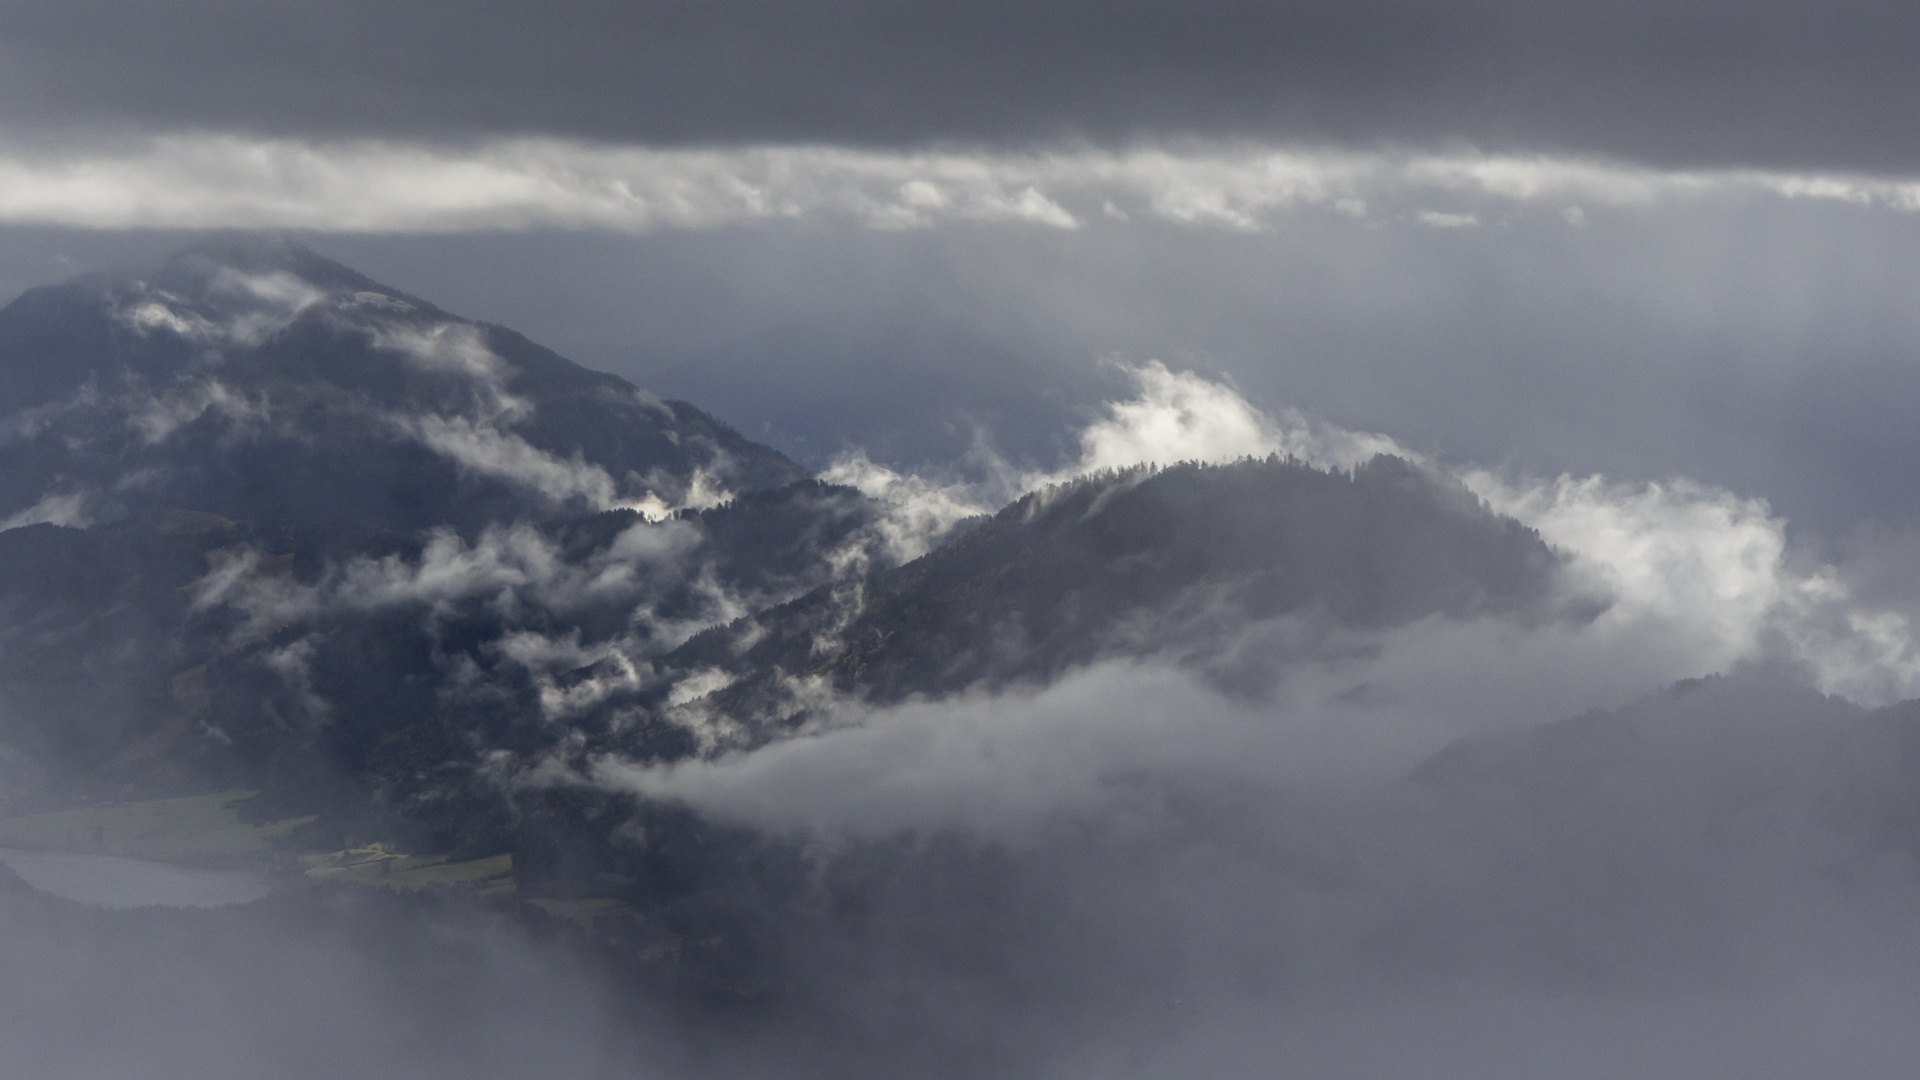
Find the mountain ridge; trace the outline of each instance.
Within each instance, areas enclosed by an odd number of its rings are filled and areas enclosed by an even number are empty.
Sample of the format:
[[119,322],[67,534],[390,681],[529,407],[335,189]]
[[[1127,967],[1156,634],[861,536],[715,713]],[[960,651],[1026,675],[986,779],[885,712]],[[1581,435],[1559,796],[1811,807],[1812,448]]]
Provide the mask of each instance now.
[[[1401,459],[1382,455],[1343,474],[1277,456],[1218,465],[1186,464],[1092,476],[1024,496],[914,562],[875,575],[854,595],[833,586],[741,622],[706,631],[666,658],[670,664],[743,673],[716,698],[724,709],[777,715],[786,683],[795,676],[824,677],[835,690],[882,702],[1023,680],[1043,680],[1103,658],[1171,653],[1249,688],[1269,677],[1219,656],[1223,644],[1257,623],[1291,615],[1351,630],[1378,629],[1424,617],[1586,618],[1592,613],[1555,609],[1550,580],[1560,562],[1534,531],[1493,513],[1463,487]],[[1296,661],[1314,646],[1302,643],[1275,656]],[[836,645],[822,646],[829,627]]]
[[[1461,739],[1326,805],[1276,759],[1313,750],[1292,722],[1424,720],[1419,677],[1459,657],[1445,646],[1415,658],[1413,675],[1379,660],[1400,646],[1597,633],[1602,608],[1566,586],[1567,556],[1436,468],[1386,454],[1337,470],[1282,456],[1101,471],[1029,493],[904,555],[898,527],[929,489],[906,483],[876,495],[825,482],[697,410],[578,367],[507,329],[464,319],[273,243],[188,253],[154,279],[98,280],[38,291],[0,313],[0,371],[18,371],[23,325],[65,342],[34,361],[53,368],[89,354],[95,367],[22,383],[1,439],[0,802],[10,811],[146,805],[165,796],[255,792],[225,809],[276,829],[271,866],[297,889],[347,889],[303,876],[305,866],[452,868],[484,861],[494,894],[461,897],[550,929],[559,911],[643,984],[713,1009],[840,1007],[844,985],[896,987],[889,964],[929,979],[936,1014],[950,989],[1033,1006],[1037,1025],[1092,1000],[1160,1011],[1165,1001],[1127,990],[1196,946],[1242,957],[1274,993],[1314,992],[1319,963],[1363,980],[1493,974],[1556,987],[1671,978],[1739,956],[1719,927],[1778,914],[1750,885],[1785,865],[1820,903],[1881,887],[1920,851],[1920,702],[1865,711],[1771,671],[1680,683],[1624,706]],[[804,792],[765,779],[807,753],[837,755],[823,774],[866,816],[853,837],[808,832]],[[1018,802],[1022,784],[1048,789],[1015,839],[972,826],[970,800]],[[741,777],[773,825],[750,825],[686,794]],[[892,813],[955,762],[964,791],[930,817]],[[73,498],[69,521],[18,519],[53,496]],[[1216,904],[1258,912],[1211,927]]]
[[734,491],[778,487],[807,477],[809,472],[687,403],[654,398],[613,375],[589,371],[505,328],[455,317],[283,240],[221,241],[187,249],[149,277],[93,277],[31,291],[0,312],[0,370],[7,374],[0,438],[0,523],[102,521],[140,507],[179,506],[243,519],[311,523],[342,518],[410,528],[633,506],[661,515],[682,505],[713,505]]

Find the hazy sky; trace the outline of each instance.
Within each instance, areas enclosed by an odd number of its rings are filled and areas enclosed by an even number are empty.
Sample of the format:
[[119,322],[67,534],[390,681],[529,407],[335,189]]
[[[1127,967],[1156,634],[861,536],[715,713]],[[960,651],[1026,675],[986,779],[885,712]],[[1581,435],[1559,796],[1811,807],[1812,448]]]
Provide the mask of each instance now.
[[1254,401],[1392,435],[1445,461],[1650,481],[1683,474],[1771,500],[1802,534],[1855,545],[1920,520],[1910,484],[1920,447],[1906,420],[1920,396],[1912,296],[1920,234],[1920,137],[1906,107],[1920,81],[1906,61],[1920,15],[1889,3],[1094,3],[891,3],[264,4],[198,0],[78,7],[18,0],[0,5],[0,294],[100,267],[148,263],[205,227],[279,228],[383,280],[696,403],[813,463],[857,443],[881,458],[928,465],[965,452],[983,428],[1000,451],[1045,465],[1117,382],[1102,361],[1156,359],[1232,378]]

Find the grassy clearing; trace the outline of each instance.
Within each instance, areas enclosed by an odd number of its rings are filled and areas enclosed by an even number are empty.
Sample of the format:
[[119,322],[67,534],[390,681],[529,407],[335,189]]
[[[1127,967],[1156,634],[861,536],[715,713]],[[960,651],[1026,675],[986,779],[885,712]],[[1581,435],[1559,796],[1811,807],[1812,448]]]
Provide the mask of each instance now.
[[515,887],[510,854],[460,862],[448,862],[445,856],[414,856],[396,852],[389,844],[375,843],[365,847],[305,857],[306,876],[315,880],[343,882],[404,891],[411,891],[437,885],[469,887],[484,895],[512,892]]
[[617,919],[637,919],[637,913],[627,904],[619,900],[608,898],[569,899],[535,898],[525,902],[552,916],[569,920],[590,931],[598,921]]
[[[255,825],[240,820],[239,805],[258,793],[250,790],[233,790],[205,795],[121,804],[109,804],[0,819],[0,847],[124,856],[174,864],[264,862],[276,855],[287,858],[274,844],[312,817]],[[334,853],[301,855],[298,860],[309,879],[338,881],[409,892],[436,885],[468,887],[484,895],[511,893],[515,889],[511,854],[451,863],[446,856],[413,856],[396,851],[390,844],[376,843]],[[608,913],[584,908],[578,916],[566,915],[586,925]]]
[[168,862],[253,859],[273,854],[275,842],[311,818],[290,819],[259,826],[241,821],[238,806],[258,793],[250,790],[233,790],[212,794],[120,804],[110,804],[0,819],[0,845],[47,851],[110,854]]

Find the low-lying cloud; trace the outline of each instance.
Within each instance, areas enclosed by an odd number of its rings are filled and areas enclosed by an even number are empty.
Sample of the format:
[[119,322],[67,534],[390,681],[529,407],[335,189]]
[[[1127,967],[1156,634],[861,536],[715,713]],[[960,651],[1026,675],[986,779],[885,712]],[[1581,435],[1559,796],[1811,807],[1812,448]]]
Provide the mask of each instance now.
[[1078,452],[1071,462],[1052,470],[1022,469],[997,454],[983,436],[959,468],[960,478],[899,471],[874,462],[860,449],[844,453],[819,475],[823,480],[855,487],[887,510],[879,527],[890,551],[901,560],[918,557],[965,519],[988,513],[1026,493],[1102,472],[1194,462],[1219,463],[1249,457],[1290,456],[1324,468],[1350,468],[1382,453],[1413,456],[1390,438],[1318,424],[1291,409],[1276,420],[1253,405],[1232,386],[1188,371],[1173,371],[1157,359],[1140,365],[1116,364],[1135,385],[1136,396],[1109,402],[1077,435]]
[[1806,665],[1820,689],[1869,704],[1884,704],[1920,693],[1920,667],[1905,615],[1854,596],[1839,569],[1830,565],[1808,565],[1789,548],[1784,521],[1773,514],[1765,501],[1682,479],[1666,483],[1612,484],[1598,476],[1515,481],[1472,470],[1463,479],[1495,508],[1537,528],[1548,542],[1571,556],[1567,584],[1609,604],[1595,624],[1600,632],[1659,635],[1706,673],[1765,656]]
[[[584,782],[758,834],[804,869],[779,889],[727,893],[802,1002],[782,1002],[812,1033],[784,1058],[748,1051],[709,1070],[670,1058],[608,1063],[597,1050],[571,1066],[699,1075],[735,1066],[766,1075],[845,1075],[859,1053],[885,1071],[913,1073],[925,1039],[947,1039],[973,1056],[942,1067],[957,1075],[1142,1076],[1258,1074],[1279,1064],[1311,1076],[1436,1064],[1438,1075],[1522,1075],[1566,1065],[1584,1041],[1648,1032],[1659,1046],[1599,1060],[1729,1073],[1730,1046],[1806,1002],[1809,1009],[1852,1009],[1904,985],[1829,958],[1780,980],[1753,974],[1761,960],[1790,964],[1835,942],[1867,950],[1882,930],[1835,881],[1771,858],[1808,838],[1820,860],[1850,856],[1798,820],[1742,819],[1760,851],[1750,866],[1675,824],[1668,807],[1599,796],[1570,837],[1544,830],[1535,815],[1502,816],[1504,784],[1525,785],[1526,767],[1503,773],[1460,806],[1400,783],[1409,769],[1451,741],[1624,704],[1673,680],[1770,660],[1803,666],[1816,684],[1871,704],[1910,692],[1911,649],[1902,617],[1855,596],[1842,570],[1804,562],[1766,502],[1688,480],[1639,484],[1463,469],[1453,473],[1495,509],[1529,523],[1565,555],[1566,618],[1430,618],[1384,632],[1316,637],[1288,618],[1247,626],[1208,651],[1088,665],[1052,683],[878,707],[821,694],[806,729],[750,751],[705,739],[702,756],[669,764],[600,756],[583,775],[521,775],[528,785]],[[636,522],[581,560],[531,526],[429,535],[418,555],[348,561],[303,586],[244,551],[226,552],[200,587],[202,605],[229,604],[257,618],[256,633],[320,614],[414,604],[426,619],[465,602],[558,609],[610,598],[643,605],[651,574],[682,582],[701,574],[697,522]],[[990,477],[1011,492],[1113,469],[1279,453],[1342,469],[1389,451],[1442,471],[1388,438],[1261,411],[1227,384],[1151,363],[1132,371],[1137,392],[1094,417],[1066,469]],[[531,677],[543,717],[560,721],[655,678],[650,652],[688,629],[636,625],[625,636],[511,631],[488,646]],[[867,541],[910,552],[998,497],[849,459],[837,474],[895,509]],[[528,985],[511,955],[461,984],[483,997],[434,1022],[463,1037],[504,1009],[522,1020],[552,1017],[505,987]],[[1877,1015],[1846,1045],[1814,1016],[1806,1062],[1878,1064],[1911,1041]],[[322,976],[295,1004],[314,1010],[382,1000],[393,974]],[[1742,696],[1692,698],[1722,733],[1780,720],[1749,707],[1766,682]],[[406,1070],[488,1072],[472,1055],[435,1058],[386,1025],[379,1029]],[[666,703],[694,717],[729,675],[705,668],[681,674]],[[564,969],[529,971],[571,988],[565,1011],[597,1020],[601,991]],[[1676,1012],[1652,1015],[1643,981],[1698,979],[1716,984],[1663,998]],[[273,654],[291,685],[300,686],[313,646],[298,640]],[[1630,731],[1588,755],[1591,768],[1637,761]],[[702,618],[725,619],[767,600],[716,594]],[[1551,1039],[1511,1039],[1515,1010],[1551,1030]],[[1905,904],[1912,875],[1888,869],[1884,895]],[[1743,753],[1729,752],[1702,772],[1725,766],[1748,792]],[[265,1038],[311,1040],[314,1026],[293,1022]],[[1720,1025],[1690,1041],[1672,1015]],[[100,986],[72,977],[94,1001],[128,1007]],[[1248,682],[1237,669],[1266,664],[1273,678]],[[244,958],[225,957],[226,970],[261,978]],[[864,569],[854,544],[838,573]]]

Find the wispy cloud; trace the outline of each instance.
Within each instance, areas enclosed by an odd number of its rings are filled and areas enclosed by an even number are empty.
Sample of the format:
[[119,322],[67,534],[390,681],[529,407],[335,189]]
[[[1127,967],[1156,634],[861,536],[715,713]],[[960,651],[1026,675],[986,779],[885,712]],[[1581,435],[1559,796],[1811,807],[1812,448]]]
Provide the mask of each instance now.
[[1416,220],[1421,224],[1431,228],[1452,229],[1477,227],[1481,223],[1477,216],[1470,214],[1450,213],[1427,210],[1416,212]]
[[[1785,521],[1764,500],[1684,478],[1661,483],[1622,483],[1599,475],[1540,478],[1465,468],[1458,477],[1494,509],[1523,521],[1570,558],[1565,587],[1608,606],[1588,635],[1655,640],[1680,663],[1671,677],[1722,670],[1745,661],[1784,658],[1806,666],[1822,690],[1879,705],[1920,692],[1920,654],[1907,617],[1853,593],[1835,566],[1797,566],[1790,552]],[[1234,387],[1154,362],[1131,370],[1138,396],[1108,405],[1106,414],[1082,431],[1080,461],[1058,474],[1023,476],[1027,489],[1105,468],[1287,454],[1326,468],[1349,468],[1384,452],[1439,467],[1389,437],[1316,423],[1292,409],[1271,416],[1250,403]]]
[[1592,159],[1518,155],[1361,152],[1243,144],[1109,150],[1074,146],[1036,153],[860,150],[826,145],[776,145],[713,149],[663,149],[546,139],[499,140],[461,147],[371,140],[321,142],[219,135],[171,135],[120,146],[55,149],[0,146],[0,222],[98,227],[278,227],[332,231],[415,232],[556,228],[633,232],[797,219],[837,220],[875,229],[909,229],[959,223],[989,223],[1072,230],[1090,222],[1154,220],[1204,228],[1258,231],[1279,214],[1317,207],[1352,219],[1387,218],[1431,225],[1465,224],[1480,217],[1471,207],[1421,208],[1421,196],[1508,207],[1540,204],[1561,215],[1578,206],[1640,207],[1666,201],[1740,195],[1825,201],[1910,212],[1920,210],[1920,178],[1750,170],[1662,170]]
[[1568,584],[1611,605],[1592,628],[1595,634],[1655,638],[1676,655],[1688,656],[1702,674],[1761,657],[1785,658],[1807,667],[1820,689],[1868,704],[1884,704],[1920,692],[1920,657],[1907,616],[1855,595],[1835,566],[1800,567],[1790,557],[1785,523],[1764,500],[1684,479],[1660,483],[1612,483],[1602,476],[1514,479],[1474,470],[1464,476],[1466,483],[1498,510],[1521,519],[1571,557]]
[[88,509],[89,495],[84,492],[50,493],[31,506],[0,521],[0,531],[37,524],[83,527],[92,523]]
[[[1822,691],[1877,705],[1920,693],[1920,651],[1907,615],[1881,606],[1848,585],[1840,567],[1799,565],[1788,543],[1786,523],[1765,500],[1685,478],[1653,483],[1618,482],[1601,475],[1543,477],[1464,467],[1450,471],[1493,509],[1522,521],[1569,558],[1562,584],[1570,599],[1604,609],[1593,623],[1574,631],[1576,650],[1620,647],[1662,658],[1630,665],[1657,673],[1648,684],[1728,669],[1746,661],[1783,660],[1804,666]],[[1136,384],[1136,396],[1113,402],[1080,432],[1078,459],[1054,472],[1007,471],[984,482],[947,485],[885,469],[856,456],[841,460],[825,477],[856,485],[889,508],[903,536],[932,537],[964,516],[1025,493],[1101,471],[1282,454],[1328,469],[1350,469],[1380,454],[1396,455],[1440,472],[1450,470],[1386,436],[1319,423],[1292,409],[1268,414],[1227,384],[1152,362],[1126,369]],[[925,548],[898,544],[907,558]]]
[[1158,360],[1139,365],[1118,365],[1135,385],[1135,396],[1110,402],[1078,434],[1078,457],[1057,470],[1021,470],[983,446],[976,447],[973,464],[984,474],[978,478],[949,481],[884,467],[857,449],[844,454],[820,474],[822,480],[855,487],[882,506],[883,515],[878,526],[885,549],[900,561],[919,557],[963,519],[990,512],[1028,492],[1105,471],[1167,466],[1185,462],[1222,463],[1250,457],[1291,456],[1324,468],[1350,468],[1383,453],[1412,458],[1416,456],[1387,436],[1317,424],[1293,409],[1273,417],[1252,404],[1233,386],[1186,371],[1174,371]]

